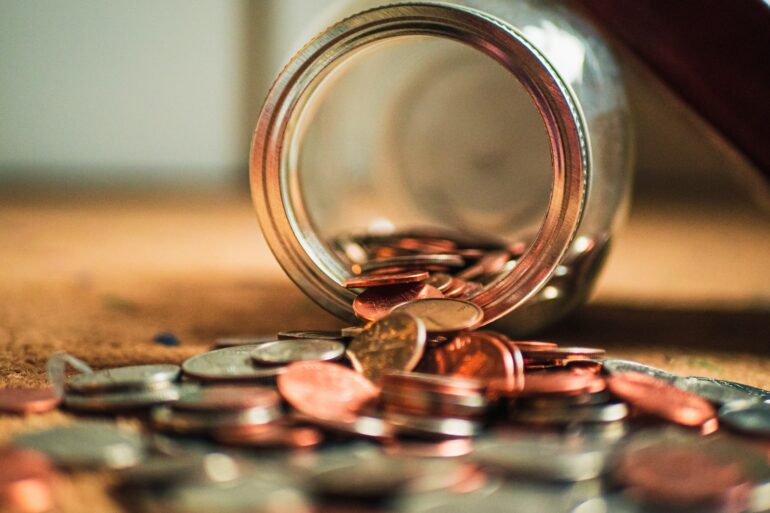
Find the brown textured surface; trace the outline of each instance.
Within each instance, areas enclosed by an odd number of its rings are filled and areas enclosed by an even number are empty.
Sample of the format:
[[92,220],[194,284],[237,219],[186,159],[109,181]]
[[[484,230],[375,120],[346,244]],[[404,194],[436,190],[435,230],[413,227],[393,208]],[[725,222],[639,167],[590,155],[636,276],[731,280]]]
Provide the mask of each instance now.
[[[248,198],[223,195],[216,197],[143,198],[1,199],[0,204],[0,385],[42,385],[45,380],[45,360],[52,351],[65,350],[96,367],[155,362],[178,362],[209,347],[218,336],[270,333],[283,329],[325,329],[343,326],[304,297],[281,272],[264,245]],[[607,347],[609,355],[632,358],[680,373],[716,376],[770,388],[770,219],[745,206],[712,204],[697,205],[638,205],[615,247],[593,302],[560,326],[543,335],[559,342]],[[65,481],[61,491],[63,511],[116,511],[103,488],[104,476],[81,475]],[[66,413],[57,412],[25,418],[0,416],[0,444],[20,430],[68,421]],[[182,342],[180,347],[165,347],[151,342],[158,332],[173,332]]]

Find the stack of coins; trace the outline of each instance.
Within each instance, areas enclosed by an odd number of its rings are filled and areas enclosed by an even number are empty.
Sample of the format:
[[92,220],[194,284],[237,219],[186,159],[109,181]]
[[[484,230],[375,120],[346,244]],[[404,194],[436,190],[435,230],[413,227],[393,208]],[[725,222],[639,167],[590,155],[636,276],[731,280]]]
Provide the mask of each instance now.
[[179,391],[175,383],[180,374],[179,365],[157,364],[132,366],[101,370],[96,372],[79,374],[72,377],[66,382],[64,403],[68,409],[79,411],[117,411],[134,409],[177,400],[179,396]]

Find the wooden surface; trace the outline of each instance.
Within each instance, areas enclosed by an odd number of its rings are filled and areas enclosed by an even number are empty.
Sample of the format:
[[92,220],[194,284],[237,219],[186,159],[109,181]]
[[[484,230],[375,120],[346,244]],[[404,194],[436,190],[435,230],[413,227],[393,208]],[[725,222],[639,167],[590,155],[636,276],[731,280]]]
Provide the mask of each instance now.
[[[247,197],[221,194],[168,197],[158,194],[146,197],[89,196],[69,198],[4,197],[0,203],[0,386],[36,386],[45,384],[45,361],[53,351],[67,351],[97,368],[139,363],[177,362],[207,349],[218,336],[272,333],[282,329],[335,328],[344,325],[308,300],[279,269],[262,239],[252,208]],[[770,218],[746,205],[705,202],[698,204],[638,204],[616,243],[592,303],[540,337],[561,342],[607,347],[611,356],[632,358],[683,374],[716,376],[770,389]],[[105,512],[114,510],[98,476],[84,475],[64,483],[63,511],[93,511],[83,500]],[[57,412],[25,419],[0,415],[0,444],[19,430],[69,421],[68,414]],[[180,347],[166,347],[153,342],[154,335],[170,331],[182,341]]]

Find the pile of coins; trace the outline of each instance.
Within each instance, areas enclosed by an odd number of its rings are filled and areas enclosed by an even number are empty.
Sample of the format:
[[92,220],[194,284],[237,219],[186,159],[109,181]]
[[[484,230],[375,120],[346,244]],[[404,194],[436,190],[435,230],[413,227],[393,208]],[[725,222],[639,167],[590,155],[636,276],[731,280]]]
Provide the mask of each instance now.
[[[365,511],[419,513],[546,511],[550,513],[757,512],[770,510],[770,392],[737,383],[695,376],[681,377],[637,362],[608,358],[600,348],[562,347],[552,342],[512,340],[500,332],[476,330],[484,321],[482,310],[468,299],[514,265],[523,248],[414,235],[340,239],[339,248],[357,267],[347,286],[361,290],[352,307],[366,324],[337,331],[285,331],[277,335],[221,339],[214,350],[193,356],[179,366],[150,364],[75,374],[64,383],[63,407],[72,412],[115,414],[133,419],[142,429],[102,422],[84,422],[18,435],[0,456],[19,468],[0,465],[0,503],[24,512],[51,510],[55,472],[107,469],[114,473],[114,495],[133,511],[194,512],[298,512]],[[0,389],[0,410],[17,414],[39,413],[57,407],[60,399],[49,391]],[[30,478],[41,491],[24,492],[23,480]]]

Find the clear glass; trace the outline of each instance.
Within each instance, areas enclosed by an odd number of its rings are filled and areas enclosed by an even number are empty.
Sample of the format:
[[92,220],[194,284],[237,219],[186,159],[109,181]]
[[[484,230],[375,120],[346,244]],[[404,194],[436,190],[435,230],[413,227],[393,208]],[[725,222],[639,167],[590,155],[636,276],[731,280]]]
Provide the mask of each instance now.
[[503,329],[517,335],[528,334],[568,313],[588,298],[625,207],[630,183],[631,153],[625,96],[617,65],[603,40],[575,14],[556,2],[509,0],[471,0],[378,7],[379,1],[348,1],[335,13],[343,20],[320,34],[282,72],[267,99],[254,138],[251,166],[253,196],[263,230],[279,261],[298,285],[320,304],[341,317],[352,318],[350,303],[354,294],[340,286],[352,264],[333,247],[340,234],[400,231],[418,227],[459,232],[468,237],[524,244],[529,249],[516,264],[475,299],[485,310],[487,322],[502,318]]

